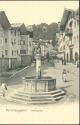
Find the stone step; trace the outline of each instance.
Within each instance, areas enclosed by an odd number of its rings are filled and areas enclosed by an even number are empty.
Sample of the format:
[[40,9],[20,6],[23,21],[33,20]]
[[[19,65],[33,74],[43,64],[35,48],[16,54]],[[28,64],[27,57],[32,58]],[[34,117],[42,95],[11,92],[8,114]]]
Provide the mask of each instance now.
[[55,99],[54,102],[52,98],[51,98],[43,100],[39,99],[41,100],[35,100],[27,99],[29,100],[25,99],[27,100],[21,99],[19,99],[15,97],[11,97],[11,99],[10,97],[8,101],[13,103],[20,104],[42,104],[55,102]]
[[55,91],[47,92],[24,92],[18,91],[17,93],[25,95],[29,95],[27,94],[32,95],[51,95],[62,92],[62,90],[53,90]]
[[30,101],[26,104],[51,104],[55,103],[55,100],[45,100],[47,101],[43,100],[45,101]]
[[55,101],[58,101],[64,98],[64,96],[59,96],[55,98]]
[[48,98],[52,98],[52,96],[51,95],[47,96],[46,95],[44,96],[42,95],[40,96],[41,95],[37,96],[39,95],[35,96],[31,95],[33,96],[30,95],[26,96],[28,95],[23,95],[19,94],[21,95],[18,94],[13,95],[16,97],[29,99],[29,98],[33,99],[31,98],[37,98],[35,99],[39,98],[37,99],[42,98],[40,99]]
[[39,101],[48,100],[52,99],[50,100],[54,99],[50,96],[48,98],[47,96],[43,98],[44,97],[36,97],[38,98],[34,97],[22,97],[18,95],[17,96],[15,95],[11,96],[7,99],[9,99],[10,98],[19,100],[23,101],[27,101],[38,100]]
[[21,104],[34,103],[48,103],[48,100],[50,103],[50,101],[54,102],[59,100],[65,97],[66,93],[62,90],[61,89],[52,91],[50,92],[39,92],[35,93],[27,92],[22,92],[19,88],[19,91],[16,91],[7,97],[7,101]]
[[27,101],[29,99],[27,98],[22,98],[14,96],[9,97],[11,98],[23,101]]
[[55,98],[59,96],[62,96],[67,94],[63,91],[61,92],[53,95],[54,99]]
[[30,94],[27,95],[19,93],[21,94],[17,93],[16,94],[15,92],[14,97],[18,99],[21,99],[24,100],[22,99],[26,100],[28,98],[34,99],[38,99],[42,98],[40,99],[50,98],[54,97],[55,98],[62,95],[65,95],[65,92],[63,91],[56,94],[52,95],[28,95]]
[[28,102],[24,101],[21,100],[10,98],[6,100],[11,103],[22,104],[28,104],[26,103]]
[[30,101],[42,101],[53,100],[53,98],[51,97],[49,98],[30,98]]

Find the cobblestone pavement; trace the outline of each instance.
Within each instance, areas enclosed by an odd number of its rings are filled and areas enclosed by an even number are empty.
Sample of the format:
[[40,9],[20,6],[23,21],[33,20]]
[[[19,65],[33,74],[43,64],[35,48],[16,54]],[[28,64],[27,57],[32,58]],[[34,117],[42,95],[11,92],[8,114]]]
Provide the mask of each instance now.
[[[56,84],[57,88],[61,88],[60,87],[66,90],[67,92],[67,94],[70,99],[74,99],[74,98],[78,99],[79,97],[79,71],[78,67],[77,69],[75,65],[71,64],[63,65],[59,63],[56,63],[54,68],[53,65],[50,63],[45,62],[44,66],[43,64],[42,67],[42,75],[45,76],[52,76],[50,77],[56,78]],[[21,86],[22,86],[22,77],[25,76],[35,76],[35,67],[28,67],[28,68],[23,70],[23,71],[18,73],[10,79],[7,81],[8,87],[8,94],[10,93]],[[67,74],[68,78],[68,82],[65,82],[65,84],[62,80],[62,72],[64,68],[68,71],[68,76]],[[5,102],[4,99],[3,102]],[[1,100],[0,102],[2,102]]]

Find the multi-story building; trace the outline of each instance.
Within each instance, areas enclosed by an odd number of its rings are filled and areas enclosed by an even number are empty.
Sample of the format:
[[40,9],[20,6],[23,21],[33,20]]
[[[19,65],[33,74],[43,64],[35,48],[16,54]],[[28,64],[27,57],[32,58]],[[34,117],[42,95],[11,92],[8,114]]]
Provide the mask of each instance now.
[[28,44],[28,55],[33,56],[33,48],[34,50],[33,46],[34,42],[33,44],[33,29],[32,25],[30,25],[26,27],[27,32]]
[[[14,34],[16,30],[16,34],[15,38],[16,36],[15,40],[17,43],[15,48],[13,49],[17,49],[16,50],[17,54],[16,52],[17,56],[18,57],[16,57],[18,62],[21,63],[21,66],[26,66],[30,64],[31,62],[32,48],[32,38],[30,37],[30,33],[27,33],[26,26],[24,24],[16,23],[18,24],[13,24],[12,23],[11,28],[14,32]],[[12,37],[13,39],[13,36]],[[15,50],[14,51],[15,53]]]
[[60,30],[57,35],[58,39],[57,38],[58,42],[58,51],[63,53],[63,57],[65,61],[66,60],[68,62],[77,62],[75,61],[79,59],[79,10],[75,11],[73,10],[65,9],[62,17],[61,23],[59,23],[60,27]]
[[9,22],[7,17],[4,11],[1,11],[0,14],[0,65],[1,69],[0,67],[1,71],[2,69],[7,70],[7,69],[16,68],[20,66],[26,66],[31,64],[32,59],[33,47],[32,43],[33,39],[33,33],[32,31],[28,31],[26,30],[26,26],[23,24],[22,23],[10,24],[10,22]]
[[11,24],[11,26],[8,32],[9,32],[9,68],[15,68],[21,65],[21,58],[20,54],[21,50],[21,42],[20,44],[21,40],[21,35],[25,33],[23,32],[27,32],[24,30],[24,25],[22,24]]
[[53,49],[52,40],[50,43],[50,40],[46,40],[42,42],[44,43],[41,45],[41,55],[46,57],[48,55],[46,54],[52,55],[53,51]]
[[0,11],[0,70],[4,70],[8,69],[9,65],[8,63],[9,51],[9,42],[8,31],[10,27],[10,23],[4,11]]

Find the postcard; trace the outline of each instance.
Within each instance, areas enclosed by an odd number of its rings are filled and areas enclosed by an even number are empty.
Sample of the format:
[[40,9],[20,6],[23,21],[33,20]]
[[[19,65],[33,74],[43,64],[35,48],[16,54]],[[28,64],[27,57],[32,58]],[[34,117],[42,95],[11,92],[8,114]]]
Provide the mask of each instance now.
[[79,124],[79,66],[80,68],[79,59],[79,1],[0,1],[0,124]]

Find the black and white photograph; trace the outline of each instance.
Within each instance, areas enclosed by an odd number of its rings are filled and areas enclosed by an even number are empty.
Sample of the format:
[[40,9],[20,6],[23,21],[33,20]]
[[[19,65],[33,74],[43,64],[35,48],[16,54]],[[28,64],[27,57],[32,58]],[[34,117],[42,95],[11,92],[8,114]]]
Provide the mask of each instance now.
[[79,1],[71,0],[73,1],[0,1],[0,124],[79,124],[79,69],[80,65],[79,60],[79,7]]

